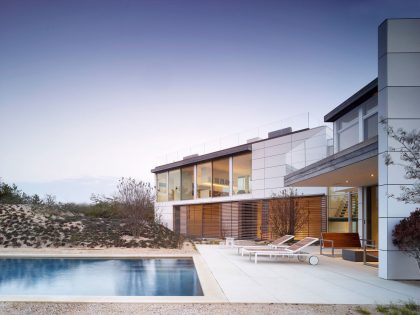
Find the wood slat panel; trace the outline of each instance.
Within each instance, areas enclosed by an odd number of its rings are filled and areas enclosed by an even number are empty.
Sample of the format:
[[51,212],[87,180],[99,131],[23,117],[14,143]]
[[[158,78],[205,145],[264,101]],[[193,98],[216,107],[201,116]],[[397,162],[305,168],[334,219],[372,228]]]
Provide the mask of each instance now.
[[[194,238],[220,238],[230,236],[236,239],[273,239],[272,230],[270,223],[270,209],[271,205],[269,200],[259,200],[255,201],[244,201],[220,203],[205,204],[181,206],[174,207],[174,227],[178,230],[178,224],[180,233]],[[316,237],[320,237],[322,232],[326,230],[327,222],[326,218],[323,219],[327,210],[325,197],[316,196],[314,197],[301,197],[297,198],[298,204],[309,214],[309,219],[306,225],[299,231],[295,231],[295,239],[301,239],[307,236]]]
[[206,204],[204,205],[203,206],[203,237],[206,238],[220,238],[221,236],[221,227],[220,229],[221,224],[220,219],[221,221],[220,214],[221,204]]

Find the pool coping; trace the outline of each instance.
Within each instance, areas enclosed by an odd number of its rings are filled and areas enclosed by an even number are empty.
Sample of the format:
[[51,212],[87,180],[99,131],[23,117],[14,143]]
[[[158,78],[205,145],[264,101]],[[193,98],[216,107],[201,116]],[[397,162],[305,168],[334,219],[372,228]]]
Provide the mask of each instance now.
[[102,253],[76,253],[0,253],[0,259],[5,258],[51,258],[88,259],[92,258],[99,259],[114,259],[165,258],[192,258],[194,263],[204,296],[78,296],[30,295],[0,295],[0,302],[59,302],[92,303],[96,302],[107,303],[208,303],[219,303],[228,302],[226,297],[203,258],[200,254],[193,253],[189,254],[148,253],[136,254],[131,253],[127,254],[121,253],[106,254]]

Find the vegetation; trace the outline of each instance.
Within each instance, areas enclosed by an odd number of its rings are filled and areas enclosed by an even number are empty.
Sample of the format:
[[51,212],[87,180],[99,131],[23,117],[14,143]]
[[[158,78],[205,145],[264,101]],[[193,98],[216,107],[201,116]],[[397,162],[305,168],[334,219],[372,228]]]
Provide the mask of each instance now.
[[408,255],[416,259],[416,260],[420,269],[420,210],[418,207],[415,211],[411,212],[410,216],[401,220],[394,228],[392,234],[393,240],[393,244],[401,250],[405,251]]
[[370,315],[371,313],[370,311],[360,306],[357,306],[355,309],[356,312],[363,315]]
[[273,195],[273,198],[270,202],[270,211],[269,218],[274,236],[293,235],[300,230],[307,224],[309,217],[308,213],[301,205],[297,196],[297,191],[291,188],[288,190],[284,189],[278,194]]
[[397,147],[390,147],[388,151],[400,153],[400,162],[395,162],[389,153],[385,157],[385,165],[398,165],[403,167],[406,173],[404,177],[415,182],[411,186],[401,185],[402,194],[399,196],[389,195],[404,203],[419,204],[420,202],[420,130],[413,130],[408,132],[400,128],[395,131],[392,127],[388,126],[386,130],[390,138],[394,139],[400,145]]
[[[390,152],[400,152],[399,163],[395,162],[389,153],[385,157],[385,165],[398,165],[403,167],[405,171],[405,178],[413,181],[412,185],[404,185],[400,186],[402,192],[400,196],[389,195],[390,197],[395,198],[399,201],[409,204],[420,204],[420,130],[413,130],[408,132],[401,128],[396,130],[389,126],[385,128],[390,138],[399,143],[398,147],[390,147]],[[393,239],[393,244],[417,261],[420,269],[420,209],[418,208],[411,213],[409,217],[402,220],[396,225],[392,233]]]
[[396,315],[416,315],[420,314],[420,308],[416,303],[412,302],[408,302],[401,305],[389,304],[391,305],[377,305],[376,310],[377,312],[381,314]]
[[119,182],[116,193],[112,197],[92,195],[92,204],[57,203],[54,196],[46,195],[42,200],[38,195],[30,196],[20,191],[17,186],[0,183],[0,239],[0,246],[9,247],[20,247],[24,246],[35,247],[129,247],[176,248],[182,245],[183,241],[182,237],[163,226],[154,216],[154,193],[152,188],[149,184],[129,178],[122,178]]

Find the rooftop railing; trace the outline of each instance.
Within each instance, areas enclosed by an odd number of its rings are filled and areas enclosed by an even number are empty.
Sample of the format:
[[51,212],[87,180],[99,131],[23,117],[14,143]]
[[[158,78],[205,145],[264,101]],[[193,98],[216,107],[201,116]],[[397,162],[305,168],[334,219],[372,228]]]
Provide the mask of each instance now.
[[162,165],[181,160],[185,157],[198,154],[201,155],[229,148],[256,141],[268,138],[268,133],[278,130],[290,127],[295,131],[310,128],[309,113],[303,113],[270,123],[262,125],[228,135],[216,138],[212,140],[189,146],[173,152],[169,152],[163,155],[156,157],[156,165]]

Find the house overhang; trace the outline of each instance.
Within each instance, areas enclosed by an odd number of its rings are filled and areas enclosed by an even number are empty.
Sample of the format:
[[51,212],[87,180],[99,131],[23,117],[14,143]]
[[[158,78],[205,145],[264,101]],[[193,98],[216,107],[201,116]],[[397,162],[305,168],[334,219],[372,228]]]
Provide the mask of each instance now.
[[355,145],[301,169],[289,174],[285,178],[285,186],[304,187],[349,187],[370,186],[378,184],[378,139],[375,137],[371,139]]
[[330,112],[324,116],[324,122],[333,122],[350,111],[358,106],[378,92],[378,79],[376,78],[342,103]]

